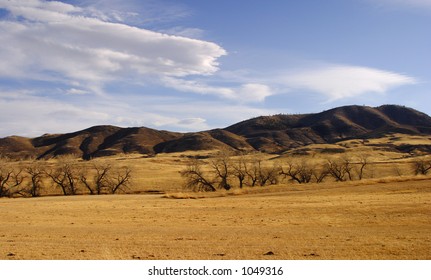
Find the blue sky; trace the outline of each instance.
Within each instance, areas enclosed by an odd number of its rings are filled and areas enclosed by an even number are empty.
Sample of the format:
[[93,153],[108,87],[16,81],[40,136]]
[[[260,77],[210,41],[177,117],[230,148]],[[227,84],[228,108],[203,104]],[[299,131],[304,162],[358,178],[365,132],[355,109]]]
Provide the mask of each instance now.
[[318,112],[338,106],[353,104],[375,106],[386,104],[401,104],[431,114],[431,31],[431,0],[271,0],[202,1],[198,0],[98,0],[54,1],[32,0],[0,0],[0,105],[0,137],[11,135],[38,136],[44,133],[70,132],[101,124],[110,124],[124,127],[141,126],[174,131],[195,131],[227,126],[236,122],[256,116],[283,113],[305,113]]

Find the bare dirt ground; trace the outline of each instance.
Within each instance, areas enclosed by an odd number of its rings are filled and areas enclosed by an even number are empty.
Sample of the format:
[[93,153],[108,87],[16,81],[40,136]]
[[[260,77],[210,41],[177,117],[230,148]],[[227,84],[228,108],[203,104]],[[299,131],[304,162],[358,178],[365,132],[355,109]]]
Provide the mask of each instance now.
[[238,192],[234,195],[225,195],[194,199],[179,199],[167,198],[160,195],[115,195],[0,199],[0,259],[204,259],[431,259],[431,179],[423,179],[400,182],[362,182],[311,184],[305,186],[295,185],[265,187]]

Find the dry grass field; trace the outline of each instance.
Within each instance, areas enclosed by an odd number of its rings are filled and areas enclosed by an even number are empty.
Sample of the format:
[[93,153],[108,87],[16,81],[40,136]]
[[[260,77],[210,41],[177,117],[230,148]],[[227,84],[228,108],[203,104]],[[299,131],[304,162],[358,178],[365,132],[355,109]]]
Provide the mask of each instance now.
[[373,181],[280,186],[244,190],[235,192],[204,195],[197,199],[175,199],[162,195],[117,195],[27,198],[23,199],[0,199],[1,218],[0,223],[0,259],[7,259],[431,259],[431,180],[426,178],[401,182],[390,180],[383,182]]

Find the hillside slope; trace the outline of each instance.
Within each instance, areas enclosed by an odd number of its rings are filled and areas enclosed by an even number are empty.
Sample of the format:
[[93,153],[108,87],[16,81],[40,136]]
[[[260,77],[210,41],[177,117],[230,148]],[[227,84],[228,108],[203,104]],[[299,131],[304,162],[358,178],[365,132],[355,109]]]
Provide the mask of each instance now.
[[378,138],[391,133],[400,133],[414,135],[431,135],[431,117],[425,114],[410,108],[394,105],[386,105],[378,107],[356,106],[348,106],[340,107],[314,114],[263,116],[243,121],[223,129],[216,129],[193,133],[179,133],[152,129],[144,127],[124,128],[112,126],[97,126],[75,132],[65,134],[45,135],[31,139],[17,136],[13,136],[0,139],[0,155],[18,158],[32,157],[39,158],[49,158],[61,155],[71,154],[86,159],[124,153],[134,153],[147,154],[207,150],[244,151],[261,151],[271,153],[282,153],[288,150],[311,144],[323,144],[356,138],[361,139]]

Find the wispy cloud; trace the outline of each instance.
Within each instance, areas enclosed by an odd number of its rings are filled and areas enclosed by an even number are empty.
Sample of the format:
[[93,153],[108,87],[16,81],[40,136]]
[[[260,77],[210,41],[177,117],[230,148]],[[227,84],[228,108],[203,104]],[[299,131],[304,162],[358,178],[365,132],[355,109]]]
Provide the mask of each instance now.
[[175,26],[167,29],[161,29],[157,30],[158,32],[166,34],[179,36],[183,37],[199,39],[203,37],[204,32],[202,29],[179,26]]
[[327,65],[327,66],[315,68],[287,74],[282,79],[283,83],[290,89],[309,90],[325,95],[331,101],[358,96],[367,93],[384,93],[393,88],[405,85],[409,85],[417,83],[416,79],[402,74],[367,67],[340,65]]
[[209,94],[216,95],[223,98],[227,99],[234,100],[240,103],[248,103],[261,102],[265,100],[265,98],[274,94],[270,87],[266,84],[254,83],[246,83],[231,87],[216,86],[212,86],[205,83],[194,80],[188,80],[176,78],[165,78],[163,81],[165,86],[173,88],[179,91],[203,94]]
[[107,22],[98,18],[85,16],[85,11],[81,8],[60,2],[35,0],[21,1],[12,1],[0,0],[0,7],[9,11],[11,16],[4,20],[0,21],[0,44],[2,44],[0,76],[12,78],[37,79],[50,79],[57,78],[73,83],[78,82],[82,84],[103,86],[106,82],[127,80],[128,82],[143,81],[142,77],[181,77],[191,75],[209,75],[218,70],[218,58],[227,52],[215,43],[183,37],[168,35],[119,23]]
[[189,16],[191,12],[188,8],[178,3],[178,2],[162,0],[105,0],[77,0],[75,2],[77,6],[82,7],[87,16],[99,18],[104,21],[116,22],[120,22],[133,25],[139,25],[150,26],[174,22],[179,19]]

